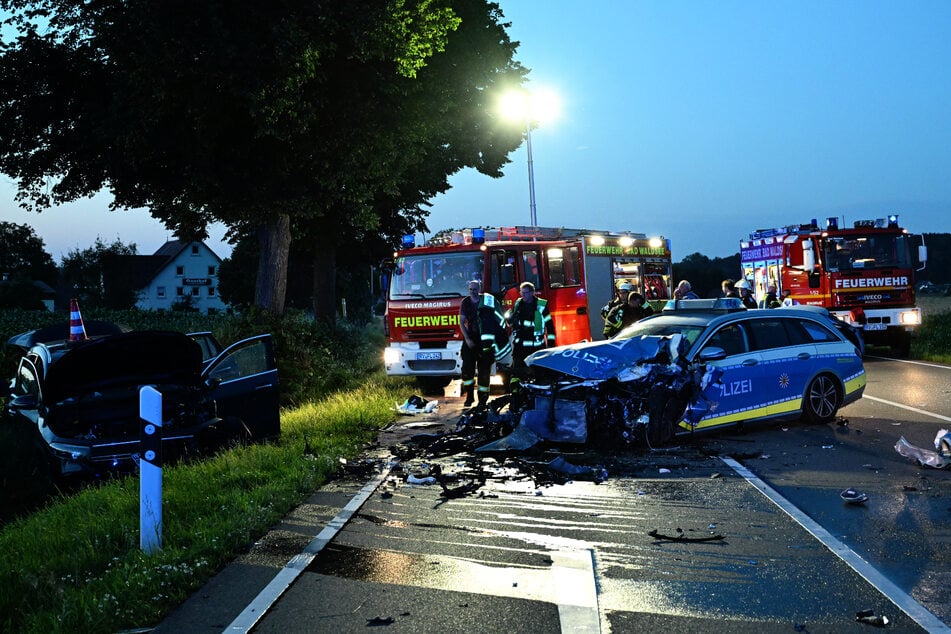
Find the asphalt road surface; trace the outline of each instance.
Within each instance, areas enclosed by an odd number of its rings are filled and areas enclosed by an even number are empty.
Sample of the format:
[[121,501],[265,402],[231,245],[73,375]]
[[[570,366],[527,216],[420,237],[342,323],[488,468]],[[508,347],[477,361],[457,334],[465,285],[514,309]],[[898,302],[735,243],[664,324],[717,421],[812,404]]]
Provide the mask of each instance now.
[[[435,415],[407,417],[381,436],[379,451],[293,512],[246,555],[227,568],[157,628],[161,631],[350,632],[378,626],[390,632],[443,631],[470,632],[789,632],[862,632],[875,625],[855,620],[860,612],[887,619],[892,631],[944,631],[951,620],[950,554],[951,488],[948,471],[919,466],[893,449],[900,436],[917,446],[932,449],[937,430],[951,426],[948,367],[868,358],[867,397],[843,410],[839,421],[819,427],[787,422],[694,441],[661,451],[595,455],[581,448],[530,456],[536,464],[561,456],[573,464],[604,467],[610,476],[601,485],[584,479],[544,486],[490,459],[458,454],[433,461],[411,460],[381,473],[390,449],[412,434],[450,428],[460,417],[460,399],[446,397]],[[446,499],[439,486],[406,484],[405,477],[434,464],[470,483],[476,471],[484,476],[469,495]],[[865,505],[845,505],[838,494],[849,486],[869,496]]]

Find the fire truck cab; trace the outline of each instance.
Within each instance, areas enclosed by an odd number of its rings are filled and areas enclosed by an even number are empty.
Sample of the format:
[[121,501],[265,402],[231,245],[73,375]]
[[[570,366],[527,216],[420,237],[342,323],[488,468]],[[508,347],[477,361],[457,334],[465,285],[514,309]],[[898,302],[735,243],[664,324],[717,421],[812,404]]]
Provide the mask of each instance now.
[[752,284],[758,301],[764,297],[769,285],[776,285],[778,293],[789,289],[791,302],[825,307],[834,316],[860,329],[869,345],[888,345],[900,356],[909,352],[912,332],[921,322],[920,309],[916,306],[914,274],[925,267],[928,253],[921,237],[913,236],[899,226],[897,215],[885,219],[855,221],[852,228],[839,228],[838,218],[828,218],[824,229],[820,229],[815,219],[809,224],[758,230],[750,234],[749,241],[741,241],[741,265],[744,278]]
[[423,246],[415,246],[415,236],[404,237],[403,248],[395,253],[392,261],[384,262],[386,298],[384,325],[387,342],[384,359],[387,375],[414,375],[430,390],[439,389],[461,373],[462,336],[459,326],[460,303],[467,294],[468,280],[481,279],[484,291],[495,295],[504,313],[514,305],[521,282],[532,282],[539,297],[546,300],[555,326],[557,346],[603,338],[599,308],[613,298],[617,283],[628,281],[649,300],[665,300],[670,296],[671,260],[669,241],[661,237],[649,238],[643,234],[610,232],[579,229],[516,226],[512,227],[451,230],[438,233]]

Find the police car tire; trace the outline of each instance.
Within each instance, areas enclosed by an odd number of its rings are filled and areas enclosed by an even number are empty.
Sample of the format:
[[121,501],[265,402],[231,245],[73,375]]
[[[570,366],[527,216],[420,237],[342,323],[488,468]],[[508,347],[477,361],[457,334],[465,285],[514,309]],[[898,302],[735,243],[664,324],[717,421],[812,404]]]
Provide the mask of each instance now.
[[840,388],[835,378],[828,374],[820,374],[811,380],[805,392],[803,406],[803,419],[807,422],[821,424],[831,422],[835,417],[842,400]]

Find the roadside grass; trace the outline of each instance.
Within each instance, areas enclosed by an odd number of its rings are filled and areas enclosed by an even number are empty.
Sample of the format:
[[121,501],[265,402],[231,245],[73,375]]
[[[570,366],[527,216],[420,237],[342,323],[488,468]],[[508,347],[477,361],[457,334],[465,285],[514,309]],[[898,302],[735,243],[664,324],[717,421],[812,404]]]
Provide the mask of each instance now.
[[404,379],[388,379],[378,370],[361,387],[338,392],[318,401],[282,412],[282,435],[278,442],[238,447],[204,461],[167,467],[163,472],[163,548],[149,556],[139,549],[138,478],[117,478],[55,499],[45,508],[4,526],[0,535],[0,630],[22,632],[111,632],[154,625],[279,520],[337,472],[340,457],[355,457],[380,429],[395,418],[393,403],[404,399],[413,384]]
[[923,312],[922,325],[912,340],[911,358],[944,363],[951,363],[951,297],[928,297],[919,302]]

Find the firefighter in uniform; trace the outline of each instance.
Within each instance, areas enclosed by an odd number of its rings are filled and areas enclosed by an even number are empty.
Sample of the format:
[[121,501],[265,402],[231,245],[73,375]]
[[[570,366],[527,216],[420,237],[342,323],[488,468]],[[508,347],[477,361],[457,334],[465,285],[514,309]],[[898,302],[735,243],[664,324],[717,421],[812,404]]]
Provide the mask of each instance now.
[[513,327],[512,372],[509,387],[513,400],[517,400],[520,387],[521,378],[527,374],[527,367],[524,361],[526,357],[538,350],[555,345],[555,332],[553,323],[545,299],[536,298],[534,284],[524,281],[519,288],[520,296],[510,311],[506,313],[506,321]]
[[610,312],[617,307],[626,303],[629,293],[634,289],[631,283],[627,281],[623,281],[617,285],[615,296],[606,304],[601,308],[600,312],[602,319],[606,319]]
[[468,407],[473,404],[476,378],[478,378],[478,402],[480,406],[485,405],[489,397],[492,362],[505,357],[510,351],[505,320],[498,307],[494,296],[488,293],[481,293],[482,286],[480,280],[471,280],[468,284],[469,295],[463,299],[460,308],[460,326],[464,339],[461,353],[462,359],[461,375],[463,392],[465,396],[464,406]]

